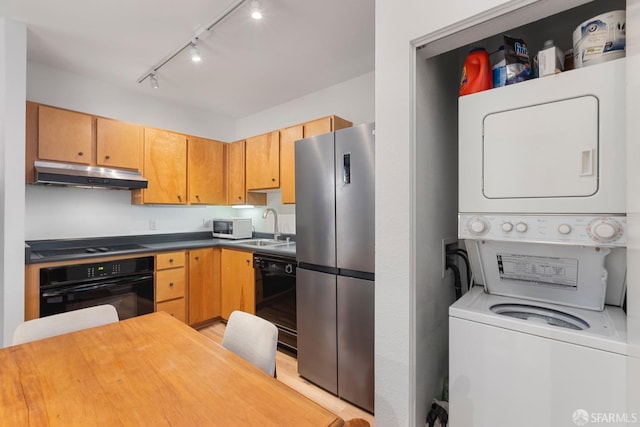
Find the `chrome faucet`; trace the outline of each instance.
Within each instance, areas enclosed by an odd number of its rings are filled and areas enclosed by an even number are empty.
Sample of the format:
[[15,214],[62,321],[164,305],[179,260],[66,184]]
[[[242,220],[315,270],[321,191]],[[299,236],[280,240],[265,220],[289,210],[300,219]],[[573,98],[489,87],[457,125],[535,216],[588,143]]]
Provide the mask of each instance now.
[[263,211],[262,218],[265,219],[267,218],[269,212],[272,212],[274,217],[274,240],[278,242],[280,234],[278,230],[278,220],[277,213],[274,209],[270,208],[268,208]]

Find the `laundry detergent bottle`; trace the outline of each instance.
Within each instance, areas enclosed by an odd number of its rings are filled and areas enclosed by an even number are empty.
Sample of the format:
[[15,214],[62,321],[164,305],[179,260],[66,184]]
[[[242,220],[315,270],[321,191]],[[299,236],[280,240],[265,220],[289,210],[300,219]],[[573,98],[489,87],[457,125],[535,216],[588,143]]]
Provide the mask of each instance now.
[[461,96],[478,92],[492,88],[492,72],[488,52],[483,48],[476,48],[471,51],[465,60],[462,71],[459,94]]

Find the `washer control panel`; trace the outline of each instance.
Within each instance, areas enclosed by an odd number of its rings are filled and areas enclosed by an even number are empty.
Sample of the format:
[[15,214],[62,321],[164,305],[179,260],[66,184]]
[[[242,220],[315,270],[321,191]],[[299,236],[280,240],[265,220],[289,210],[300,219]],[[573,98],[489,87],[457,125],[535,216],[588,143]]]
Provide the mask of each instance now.
[[601,216],[587,215],[532,215],[484,214],[459,214],[458,237],[462,239],[477,239],[538,242],[577,244],[595,246],[626,247],[626,216],[620,215]]

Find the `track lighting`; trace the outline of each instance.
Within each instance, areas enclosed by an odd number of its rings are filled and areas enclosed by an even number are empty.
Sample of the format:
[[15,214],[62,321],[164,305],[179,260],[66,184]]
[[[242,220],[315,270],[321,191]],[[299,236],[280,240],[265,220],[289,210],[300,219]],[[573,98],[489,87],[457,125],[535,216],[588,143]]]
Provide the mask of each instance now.
[[262,0],[235,0],[232,4],[227,7],[223,12],[205,27],[201,28],[185,43],[181,45],[167,56],[151,68],[136,81],[141,84],[144,80],[149,79],[152,88],[158,89],[159,87],[157,72],[165,65],[188,48],[189,48],[190,57],[192,62],[200,62],[202,58],[199,53],[197,43],[204,33],[210,33],[213,29],[217,25],[237,10],[247,2],[250,2],[251,13],[251,17],[257,20],[262,19]]
[[197,63],[201,61],[202,59],[200,55],[199,51],[195,42],[191,43],[190,53],[191,61]]
[[251,17],[256,20],[258,20],[262,19],[261,3],[260,0],[251,0]]
[[159,84],[157,74],[155,73],[151,73],[149,77],[150,77],[150,82],[151,86],[153,89],[157,89],[159,88]]

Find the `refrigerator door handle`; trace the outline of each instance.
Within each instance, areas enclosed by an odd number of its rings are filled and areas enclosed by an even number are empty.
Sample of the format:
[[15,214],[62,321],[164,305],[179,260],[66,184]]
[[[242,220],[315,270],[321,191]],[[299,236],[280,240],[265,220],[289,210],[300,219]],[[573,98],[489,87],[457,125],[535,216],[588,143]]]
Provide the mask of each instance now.
[[350,153],[347,153],[343,154],[343,183],[346,184],[350,184],[351,182],[351,163],[350,159],[351,155]]

